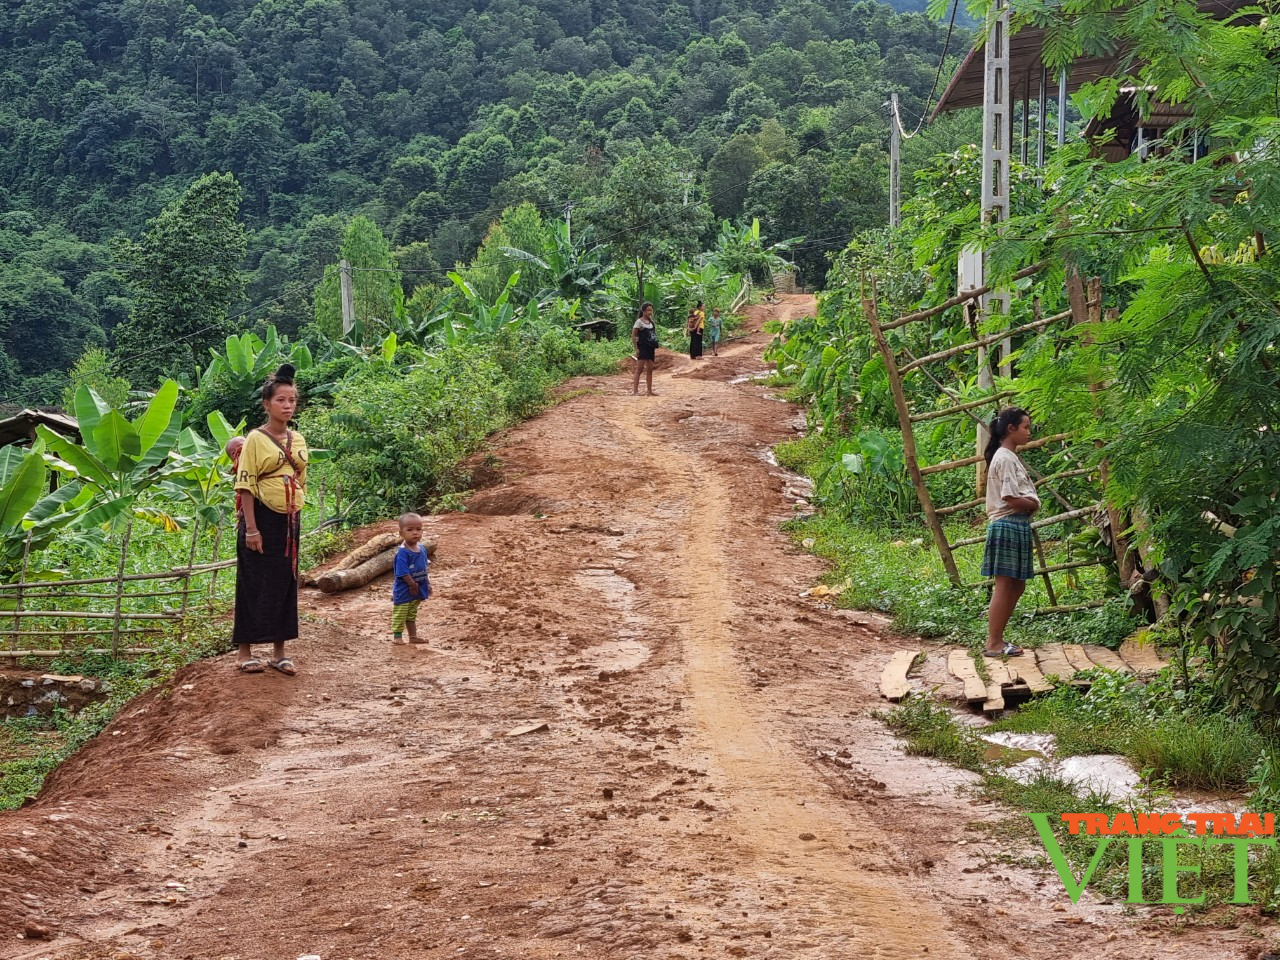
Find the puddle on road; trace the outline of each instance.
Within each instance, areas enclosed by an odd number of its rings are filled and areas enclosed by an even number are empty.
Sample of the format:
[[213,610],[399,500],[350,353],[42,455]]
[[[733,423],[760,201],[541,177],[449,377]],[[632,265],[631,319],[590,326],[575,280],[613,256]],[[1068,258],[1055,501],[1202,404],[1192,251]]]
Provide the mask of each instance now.
[[[1003,764],[1003,774],[1022,783],[1029,783],[1041,774],[1047,774],[1073,784],[1075,793],[1085,799],[1092,793],[1107,796],[1112,803],[1125,804],[1143,792],[1143,786],[1140,775],[1123,756],[1113,755],[1056,756],[1056,739],[1052,734],[994,732],[979,734],[985,745],[984,760]],[[1198,793],[1177,795],[1162,804],[1161,812],[1174,812],[1184,815],[1197,812],[1240,812],[1244,807],[1239,801]]]
[[576,572],[575,578],[580,586],[599,591],[612,603],[621,603],[629,608],[628,597],[636,591],[634,584],[611,568],[588,568]]
[[612,568],[586,568],[578,571],[575,576],[578,585],[587,590],[594,590],[601,594],[612,609],[604,613],[613,623],[615,639],[578,651],[582,663],[589,664],[595,669],[616,672],[634,669],[647,661],[651,654],[650,648],[636,638],[643,635],[643,622],[632,612],[635,584]]
[[737,385],[745,383],[760,381],[768,378],[773,375],[773,370],[762,370],[738,375],[732,378],[727,382],[731,385]]

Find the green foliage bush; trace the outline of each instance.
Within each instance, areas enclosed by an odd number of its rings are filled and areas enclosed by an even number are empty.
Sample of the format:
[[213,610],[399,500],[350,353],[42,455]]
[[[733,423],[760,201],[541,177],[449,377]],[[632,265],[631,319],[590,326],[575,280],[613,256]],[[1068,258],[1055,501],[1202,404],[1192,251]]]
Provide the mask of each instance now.
[[333,461],[317,468],[317,476],[342,486],[345,500],[353,504],[348,519],[357,522],[392,516],[410,509],[426,509],[433,499],[457,492],[469,481],[463,463],[489,434],[539,410],[547,402],[550,387],[571,375],[610,372],[629,345],[621,341],[583,342],[574,331],[550,326],[539,330],[503,329],[492,341],[453,344],[428,353],[414,347],[401,347],[392,363],[370,362],[359,366],[333,390],[332,406],[312,406],[303,412],[299,425],[311,444],[331,450]]

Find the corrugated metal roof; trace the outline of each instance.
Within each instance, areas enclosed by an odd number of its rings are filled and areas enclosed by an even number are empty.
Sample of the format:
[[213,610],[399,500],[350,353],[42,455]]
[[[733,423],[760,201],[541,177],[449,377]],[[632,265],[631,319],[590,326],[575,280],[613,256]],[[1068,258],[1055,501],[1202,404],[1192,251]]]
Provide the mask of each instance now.
[[31,409],[25,409],[0,421],[0,447],[32,439],[37,425],[43,424],[51,430],[67,436],[79,436],[79,429],[77,419],[61,413]]
[[[1010,37],[1008,42],[1011,96],[1016,101],[1029,97],[1034,100],[1039,96],[1040,73],[1043,65],[1041,55],[1045,31],[1035,27],[1025,27]],[[985,56],[983,42],[986,36],[980,33],[978,43],[969,53],[953,76],[931,115],[934,120],[943,113],[959,109],[982,106],[984,94]],[[1073,62],[1068,74],[1067,92],[1073,93],[1085,84],[1116,73],[1125,51],[1115,51],[1107,55],[1082,57]],[[1201,0],[1199,10],[1224,20],[1249,4],[1244,0]],[[1056,76],[1050,76],[1048,94],[1055,98],[1058,87]]]

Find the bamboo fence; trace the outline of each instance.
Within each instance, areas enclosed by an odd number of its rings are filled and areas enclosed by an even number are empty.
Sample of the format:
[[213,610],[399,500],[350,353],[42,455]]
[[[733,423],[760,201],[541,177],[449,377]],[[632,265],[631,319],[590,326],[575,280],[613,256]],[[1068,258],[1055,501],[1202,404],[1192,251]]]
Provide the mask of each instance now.
[[[154,573],[126,574],[132,526],[126,526],[114,575],[66,580],[29,580],[30,542],[25,546],[19,580],[0,585],[0,626],[0,645],[0,660],[31,657],[48,659],[73,654],[108,654],[114,657],[155,653],[156,649],[145,644],[164,632],[166,625],[181,624],[198,611],[205,611],[214,601],[218,572],[236,566],[234,559],[195,563],[200,525],[194,524],[186,565]],[[214,558],[218,555],[221,539],[221,527],[215,535]]]
[[[990,289],[983,287],[961,293],[934,307],[910,313],[881,324],[874,283],[862,303],[877,349],[885,363],[894,404],[903,438],[906,467],[948,577],[955,587],[978,588],[992,585],[990,580],[964,584],[955,560],[955,551],[985,542],[981,535],[949,541],[941,519],[983,506],[983,468],[979,466],[977,497],[963,502],[937,507],[926,482],[926,477],[982,464],[981,454],[935,464],[921,464],[915,434],[915,425],[955,417],[966,417],[982,429],[987,421],[979,411],[984,408],[996,413],[1000,402],[1014,393],[1008,389],[990,390],[978,399],[964,400],[928,367],[976,352],[983,364],[986,348],[1019,334],[1043,331],[1060,322],[1095,323],[1101,319],[1102,290],[1099,279],[1091,279],[1086,286],[1078,276],[1067,277],[1069,310],[988,336],[975,336],[969,342],[920,357],[890,346],[885,332],[929,320],[952,308],[974,304]],[[1033,532],[1061,523],[1104,517],[1109,524],[1122,583],[1133,564],[1132,552],[1121,534],[1120,518],[1103,501],[1107,472],[1105,461],[1099,468],[1071,466],[1045,477],[1029,469],[1037,487],[1058,503],[1062,510],[1032,524]],[[1098,556],[1049,565],[1038,532],[1034,540],[1038,563],[1036,573],[1043,581],[1050,604],[1036,613],[1061,613],[1101,606],[1105,599],[1070,605],[1059,604],[1051,575],[1108,562]],[[915,372],[924,376],[953,404],[942,410],[914,411],[904,386],[904,379]],[[1100,489],[1097,501],[1079,507],[1068,501],[1054,484],[1069,477],[1096,477]],[[1035,440],[1019,449],[1026,450],[1059,444],[1069,461],[1070,434],[1057,434]],[[1038,273],[1045,265],[1036,263],[1014,275],[1017,280]]]

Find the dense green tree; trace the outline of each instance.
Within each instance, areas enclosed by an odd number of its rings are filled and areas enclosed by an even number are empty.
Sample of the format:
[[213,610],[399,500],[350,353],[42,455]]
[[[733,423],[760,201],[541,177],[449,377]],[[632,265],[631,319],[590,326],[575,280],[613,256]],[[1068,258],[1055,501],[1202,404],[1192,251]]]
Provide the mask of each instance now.
[[[769,162],[795,163],[800,152],[822,150],[824,164],[878,177],[879,169],[854,161],[863,145],[881,146],[887,132],[879,107],[892,77],[908,110],[923,109],[946,32],[937,24],[864,0],[699,0],[696,5],[658,0],[492,0],[449,0],[399,7],[387,0],[188,4],[165,2],[26,4],[0,15],[0,217],[24,211],[35,218],[14,257],[0,225],[0,273],[39,269],[61,281],[63,290],[9,276],[6,289],[32,289],[37,303],[62,303],[72,345],[55,361],[64,367],[127,315],[131,293],[111,280],[112,237],[137,237],[205,171],[230,170],[245,189],[244,217],[254,230],[247,247],[245,296],[232,307],[250,323],[293,331],[313,312],[312,287],[341,241],[328,235],[321,255],[308,250],[318,219],[367,216],[386,227],[399,248],[426,241],[442,267],[468,262],[501,211],[527,200],[558,216],[571,201],[582,211],[602,195],[619,159],[643,148],[687,150],[687,168],[711,193],[717,215],[740,217],[762,164],[735,136],[750,135]],[[831,172],[816,183],[836,224],[859,223],[874,204],[871,188],[827,187],[841,179]],[[17,359],[16,386],[54,370],[43,357]],[[842,244],[838,237],[812,250],[814,264]]]
[[133,288],[136,295],[127,320],[115,330],[116,354],[124,375],[137,384],[153,384],[170,372],[192,374],[209,349],[229,333],[228,309],[238,296],[243,282],[239,269],[246,247],[245,232],[237,217],[243,191],[232,174],[209,174],[196,181],[183,195],[149,223],[139,241],[120,241],[117,246],[122,278]]
[[[376,223],[364,216],[356,216],[347,226],[338,259],[347,261],[351,268],[355,329],[351,332],[354,343],[363,343],[386,329],[402,296],[400,273],[392,256],[389,242]],[[332,263],[316,289],[314,300],[314,319],[317,327],[330,337],[336,339],[343,335],[340,290],[339,263]]]
[[86,386],[92,389],[113,409],[122,410],[129,399],[131,386],[128,380],[117,375],[115,361],[105,349],[90,346],[72,366],[68,376],[68,382],[61,395],[61,403],[64,410],[74,411],[74,398],[80,387]]
[[643,296],[645,274],[648,267],[690,253],[711,219],[710,212],[693,187],[693,159],[668,148],[655,149],[643,149],[624,158],[617,163],[605,185],[604,196],[594,200],[587,208],[587,215],[601,239],[633,265],[639,296]]

